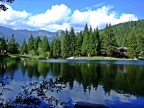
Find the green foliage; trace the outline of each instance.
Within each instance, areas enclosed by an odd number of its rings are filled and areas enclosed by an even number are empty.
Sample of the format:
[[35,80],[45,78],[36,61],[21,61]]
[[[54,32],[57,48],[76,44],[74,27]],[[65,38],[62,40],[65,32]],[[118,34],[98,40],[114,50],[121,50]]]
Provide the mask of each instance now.
[[42,58],[50,58],[50,52],[45,52],[40,55]]
[[65,33],[63,31],[60,36],[60,40],[61,48],[60,47],[61,51],[61,57],[64,58],[65,52],[65,41],[64,43],[65,39]]
[[135,33],[132,33],[132,34],[129,40],[128,44],[129,50],[128,49],[129,53],[129,55],[132,59],[133,58],[136,56],[137,52],[136,50],[137,46],[137,42]]
[[101,56],[101,47],[102,49],[101,44],[102,44],[101,41],[99,31],[97,27],[95,31],[94,29],[94,34],[96,37],[97,41],[96,52],[98,56]]
[[57,35],[52,42],[49,42],[47,37],[45,35],[42,41],[38,35],[36,38],[33,38],[32,33],[27,44],[25,40],[24,39],[21,46],[19,49],[19,45],[16,41],[13,34],[10,40],[5,40],[4,38],[0,38],[0,53],[2,56],[5,51],[10,53],[12,54],[16,54],[20,52],[22,54],[26,53],[27,54],[35,56],[35,55],[39,56],[39,55],[45,58],[54,57],[58,58],[59,57],[66,58],[72,56],[112,56],[117,53],[115,53],[118,47],[125,47],[129,48],[127,53],[130,58],[141,57],[142,57],[142,53],[144,50],[144,29],[143,31],[144,24],[144,20],[138,20],[140,21],[129,22],[112,26],[107,24],[105,29],[101,30],[97,29],[99,28],[93,29],[90,25],[90,29],[86,23],[84,30],[82,31],[84,32],[75,33],[74,28],[71,28],[69,32],[66,28],[66,30],[62,32],[60,36]]
[[71,56],[75,56],[76,54],[76,36],[73,28],[71,28],[70,32],[66,29],[65,33],[64,31],[62,38],[61,36],[61,46],[62,50],[61,48],[62,55],[61,53],[62,57],[62,58],[66,58]]
[[74,56],[75,55],[76,45],[76,38],[74,30],[75,29],[71,27],[71,29],[69,33],[69,46],[70,44],[69,49],[70,49],[69,52],[69,56]]
[[20,50],[21,54],[27,54],[28,52],[27,48],[27,44],[25,40],[26,39],[24,39],[21,46]]
[[76,56],[80,56],[81,54],[81,48],[83,41],[83,35],[81,31],[79,34],[78,32],[78,35],[76,37],[76,47],[75,54]]
[[48,39],[45,35],[44,38],[43,38],[40,46],[42,50],[42,53],[47,53],[45,52],[50,51],[50,46],[48,40]]
[[51,49],[52,57],[60,57],[61,51],[61,43],[59,38],[57,37],[52,41],[51,45]]
[[[100,44],[101,44],[100,41],[99,37],[100,39],[99,33],[97,28],[97,31],[93,32],[92,28],[91,26],[89,31],[89,29],[87,23],[84,29],[84,32],[81,32],[76,35],[73,28],[72,27],[70,31],[66,30],[61,37],[61,52],[62,58],[66,58],[72,56],[82,56],[80,55],[89,56],[93,56],[97,55],[97,49],[99,52],[100,55],[100,48],[101,47]],[[98,46],[99,48],[98,50],[97,46]],[[99,46],[98,45],[99,44]]]
[[92,32],[92,28],[90,26],[90,35],[89,39],[90,37],[89,41],[90,39],[89,44],[89,49],[88,47],[90,55],[91,56],[95,56],[97,53],[97,44],[98,46],[97,34],[94,32]]
[[34,40],[34,50],[37,51],[39,46],[41,42],[41,40],[39,36],[37,36]]
[[143,31],[144,24],[144,20],[137,20],[139,21],[134,21],[123,23],[116,25],[112,26],[114,34],[115,34],[116,38],[116,39],[118,46],[126,46],[127,48],[129,39],[131,36],[131,32],[132,34],[134,30],[135,34],[142,35],[144,34],[144,29]]
[[142,52],[144,51],[144,36],[142,35],[140,35],[140,32],[137,37],[137,51],[139,56],[142,56]]
[[89,41],[89,32],[88,25],[86,24],[84,29],[84,33],[83,36],[84,34],[83,38],[82,49],[82,54],[84,55],[88,55],[88,51]]
[[70,40],[69,42],[70,38],[69,40],[69,34],[67,30],[67,28],[64,34],[64,36],[62,42],[63,46],[62,49],[63,47],[62,52],[62,58],[66,58],[69,57],[70,45]]
[[7,46],[8,48],[7,49],[10,54],[18,54],[19,53],[18,48],[19,45],[16,41],[14,37],[14,34],[12,34],[10,41],[7,42]]
[[3,54],[6,50],[7,52],[7,45],[4,37],[0,38],[0,53]]
[[34,40],[32,35],[31,33],[30,39],[29,37],[27,48],[28,46],[28,53],[30,53],[32,49],[33,51],[34,49]]
[[29,53],[31,56],[35,56],[36,55],[36,51],[33,49],[34,50],[30,50]]
[[131,32],[131,37],[130,37],[128,42],[128,46],[129,50],[128,48],[128,53],[131,58],[136,58],[134,57],[138,58],[140,56],[141,56],[143,50],[144,52],[144,37],[141,35],[135,33],[135,30],[133,30],[132,34]]
[[107,24],[104,32],[104,33],[103,37],[104,35],[102,42],[103,46],[102,47],[102,52],[103,54],[108,56],[112,56],[115,51],[117,46],[116,43],[116,38],[112,28],[110,24],[108,26]]

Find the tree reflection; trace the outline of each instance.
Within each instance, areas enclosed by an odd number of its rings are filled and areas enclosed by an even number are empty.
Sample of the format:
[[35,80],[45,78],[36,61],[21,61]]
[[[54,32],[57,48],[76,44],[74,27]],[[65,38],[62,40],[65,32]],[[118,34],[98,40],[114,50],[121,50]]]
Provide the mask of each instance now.
[[23,92],[19,93],[14,99],[10,99],[5,103],[1,102],[0,104],[1,106],[6,108],[9,107],[13,107],[11,108],[16,107],[50,107],[52,108],[58,106],[56,105],[67,106],[67,103],[57,99],[53,96],[49,96],[48,94],[49,90],[51,92],[58,92],[62,90],[67,86],[66,82],[62,79],[58,79],[54,80],[50,79],[49,81],[44,80],[41,82],[36,82],[30,83],[27,85],[22,86]]
[[[83,91],[86,92],[89,90],[93,89],[97,90],[97,88],[100,84],[103,87],[104,91],[110,95],[111,90],[113,90],[119,93],[125,93],[130,95],[143,96],[144,96],[144,67],[142,66],[121,65],[103,64],[87,64],[59,63],[50,63],[46,62],[28,61],[22,61],[20,62],[19,62],[0,63],[0,82],[1,86],[0,90],[3,91],[4,86],[3,85],[7,84],[4,79],[8,79],[9,84],[11,79],[12,80],[17,69],[20,68],[23,76],[24,78],[26,73],[31,80],[34,76],[34,78],[38,79],[41,75],[45,81],[32,83],[23,87],[24,91],[20,94],[17,96],[15,101],[11,101],[7,104],[10,105],[18,102],[21,104],[30,104],[28,99],[35,103],[33,104],[38,104],[42,102],[43,99],[45,104],[59,104],[63,101],[57,100],[54,96],[48,97],[47,92],[48,91],[54,92],[58,92],[62,90],[68,85],[69,89],[73,89],[75,82],[74,84],[75,80],[78,84],[83,86]],[[52,79],[48,81],[47,77],[49,74],[53,76],[53,79]],[[21,103],[23,102],[28,102],[26,103]]]

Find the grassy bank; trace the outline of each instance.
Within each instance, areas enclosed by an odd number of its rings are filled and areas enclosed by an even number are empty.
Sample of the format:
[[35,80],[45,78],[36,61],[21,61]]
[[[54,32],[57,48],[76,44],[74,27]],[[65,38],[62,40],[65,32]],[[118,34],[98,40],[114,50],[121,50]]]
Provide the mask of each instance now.
[[[41,56],[37,56],[23,55],[15,54],[11,54],[3,58],[3,61],[16,60],[14,61],[27,60],[41,60],[48,59]],[[75,59],[80,60],[135,60],[137,59],[128,59],[120,58],[108,57],[97,56],[93,57],[73,57],[74,61]],[[138,60],[144,60],[144,58],[139,58]]]
[[40,56],[35,56],[23,55],[15,54],[11,54],[3,58],[3,61],[16,60],[14,61],[27,60],[34,60],[47,59]]
[[95,57],[79,57],[79,59],[86,60],[136,60],[134,59],[130,59],[120,58],[108,57],[97,56]]
[[3,57],[3,61],[8,61],[12,60],[19,61],[20,59],[19,55],[7,55],[9,56],[5,56]]

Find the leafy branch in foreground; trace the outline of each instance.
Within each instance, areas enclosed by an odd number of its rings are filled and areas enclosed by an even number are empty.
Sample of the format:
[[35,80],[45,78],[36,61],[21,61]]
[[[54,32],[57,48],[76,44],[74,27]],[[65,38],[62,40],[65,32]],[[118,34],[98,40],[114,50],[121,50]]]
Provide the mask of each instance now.
[[54,82],[51,78],[49,81],[44,80],[41,82],[37,82],[29,83],[28,85],[22,86],[23,92],[19,93],[13,101],[13,99],[9,99],[9,101],[5,103],[0,103],[0,106],[7,107],[13,107],[11,108],[20,107],[48,107],[52,108],[57,106],[58,105],[66,106],[67,104],[67,103],[57,99],[53,96],[47,96],[49,95],[48,92],[58,92],[62,90],[67,86],[66,82],[61,79],[56,79]]
[[1,2],[0,6],[0,10],[6,11],[8,9],[5,5],[4,3],[7,2],[8,3],[12,3],[16,0],[0,0],[0,4]]

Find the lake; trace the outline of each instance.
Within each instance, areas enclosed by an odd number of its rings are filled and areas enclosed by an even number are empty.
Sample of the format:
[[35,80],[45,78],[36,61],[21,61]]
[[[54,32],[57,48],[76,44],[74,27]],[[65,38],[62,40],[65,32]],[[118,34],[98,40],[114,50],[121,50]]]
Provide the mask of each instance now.
[[83,103],[87,103],[98,104],[104,105],[110,108],[144,108],[144,61],[130,61],[126,60],[112,61],[99,61],[77,60],[42,60],[40,61],[25,61],[15,62],[15,61],[0,63],[0,107],[7,107],[35,107],[39,108],[40,107],[73,108],[75,104],[79,102]]

